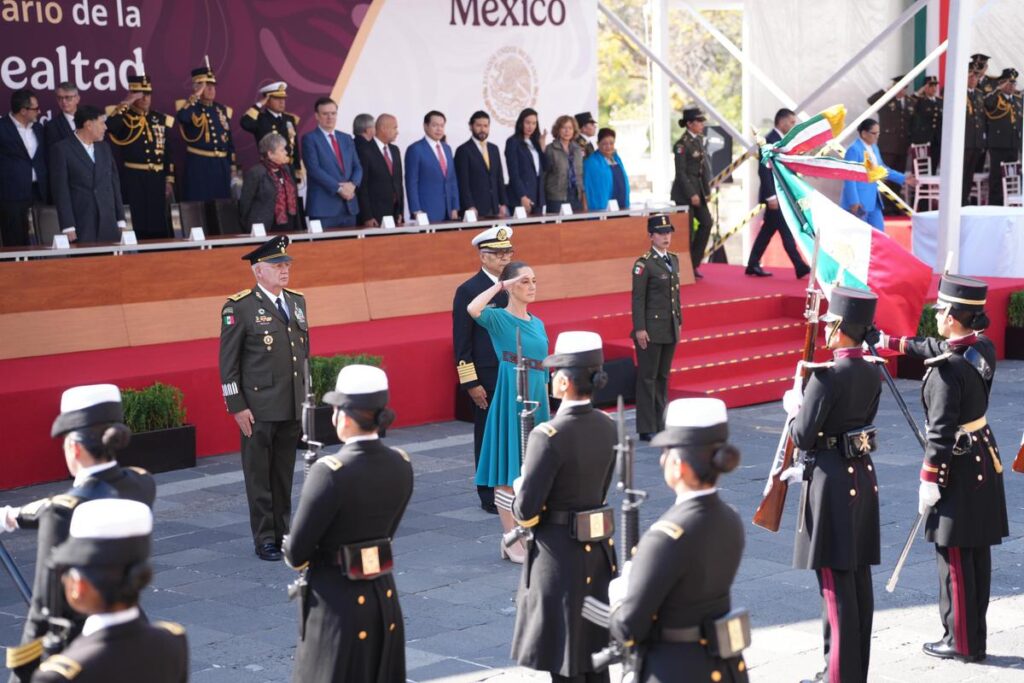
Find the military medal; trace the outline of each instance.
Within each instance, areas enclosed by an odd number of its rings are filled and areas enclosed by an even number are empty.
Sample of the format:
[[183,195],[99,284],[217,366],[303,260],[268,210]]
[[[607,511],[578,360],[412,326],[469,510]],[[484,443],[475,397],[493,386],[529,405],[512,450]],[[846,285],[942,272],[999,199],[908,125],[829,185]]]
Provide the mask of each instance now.
[[273,336],[269,334],[264,336],[263,341],[268,351],[272,350],[272,344],[274,340]]

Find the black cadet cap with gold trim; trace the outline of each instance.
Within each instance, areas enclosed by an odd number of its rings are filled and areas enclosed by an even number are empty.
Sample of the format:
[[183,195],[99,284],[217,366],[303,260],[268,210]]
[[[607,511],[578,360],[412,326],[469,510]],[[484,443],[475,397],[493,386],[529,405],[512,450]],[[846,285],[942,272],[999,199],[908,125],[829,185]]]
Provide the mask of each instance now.
[[146,74],[130,76],[127,79],[129,92],[151,93],[153,91],[151,82]]
[[216,84],[216,77],[211,67],[205,65],[200,67],[196,68],[191,71],[191,78],[193,83],[207,83]]
[[653,214],[648,217],[647,230],[649,234],[656,233],[673,233],[675,230],[667,214]]
[[827,312],[821,317],[821,321],[828,322],[840,320],[846,325],[853,325],[872,326],[878,298],[872,291],[842,286],[833,286],[831,293]]
[[943,275],[940,281],[936,308],[946,308],[951,307],[959,310],[972,311],[983,311],[986,302],[988,285],[983,281],[973,278],[955,275]]
[[254,265],[257,263],[275,263],[291,261],[292,257],[287,254],[286,250],[290,242],[289,238],[285,235],[277,235],[267,241],[254,250],[242,256],[242,260],[247,260]]

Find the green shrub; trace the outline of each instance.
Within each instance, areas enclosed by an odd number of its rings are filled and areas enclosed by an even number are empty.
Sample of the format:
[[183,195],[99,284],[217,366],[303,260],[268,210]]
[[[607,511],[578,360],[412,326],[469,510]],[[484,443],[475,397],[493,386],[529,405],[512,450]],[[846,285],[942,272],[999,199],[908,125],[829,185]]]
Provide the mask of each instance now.
[[917,337],[939,337],[935,312],[931,304],[927,304],[922,311],[919,322],[917,333]]
[[355,355],[338,355],[326,357],[310,356],[310,372],[314,396],[314,403],[318,406],[322,401],[324,393],[334,390],[339,372],[344,366],[359,364],[381,367],[383,357],[363,354]]
[[1010,294],[1008,309],[1008,325],[1011,327],[1024,328],[1024,291],[1017,291]]
[[137,433],[179,427],[185,424],[186,414],[183,404],[183,393],[179,388],[159,382],[141,389],[122,389],[122,399],[126,424],[133,433]]

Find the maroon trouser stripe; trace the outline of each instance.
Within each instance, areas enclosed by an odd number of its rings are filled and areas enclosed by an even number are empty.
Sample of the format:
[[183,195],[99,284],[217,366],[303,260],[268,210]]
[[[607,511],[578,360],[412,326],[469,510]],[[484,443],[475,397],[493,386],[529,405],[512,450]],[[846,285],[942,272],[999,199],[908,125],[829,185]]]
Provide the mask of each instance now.
[[824,567],[820,570],[822,574],[822,592],[826,605],[827,615],[831,632],[831,638],[828,669],[829,673],[829,683],[842,683],[840,672],[840,646],[841,628],[839,620],[838,608],[835,590],[835,582],[831,568]]
[[966,656],[970,654],[970,646],[967,633],[967,621],[964,576],[960,551],[959,547],[948,547],[952,600],[952,606],[954,614],[954,640],[956,649],[959,654]]

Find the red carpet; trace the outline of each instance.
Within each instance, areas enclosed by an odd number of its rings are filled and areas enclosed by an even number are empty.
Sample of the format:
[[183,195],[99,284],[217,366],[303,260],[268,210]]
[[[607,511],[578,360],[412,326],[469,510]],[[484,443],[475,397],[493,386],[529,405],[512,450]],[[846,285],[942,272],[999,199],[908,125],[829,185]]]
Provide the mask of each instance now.
[[[60,393],[67,387],[82,383],[113,382],[125,387],[140,387],[156,381],[177,385],[184,393],[189,422],[196,425],[199,456],[229,452],[238,448],[237,428],[223,406],[217,367],[218,340],[206,340],[0,361],[0,372],[5,379],[0,398],[6,458],[0,471],[0,489],[58,479],[67,476],[59,443],[48,436],[52,421],[58,410]],[[706,395],[721,397],[732,407],[778,399],[791,380],[803,341],[802,315],[805,281],[795,281],[791,268],[773,268],[774,278],[745,277],[740,267],[710,264],[701,267],[706,279],[683,289],[684,315],[683,341],[678,345],[671,381],[671,397]],[[454,419],[456,381],[452,358],[450,314],[442,313],[315,328],[312,338],[314,355],[366,352],[383,356],[390,377],[399,426]],[[559,331],[582,328],[597,331],[605,338],[608,358],[632,356],[629,293],[622,293],[537,303],[530,310],[544,320],[552,344]],[[991,279],[989,309],[993,324],[989,331],[1002,357],[1007,299],[1011,291],[1024,288],[1024,280]]]

